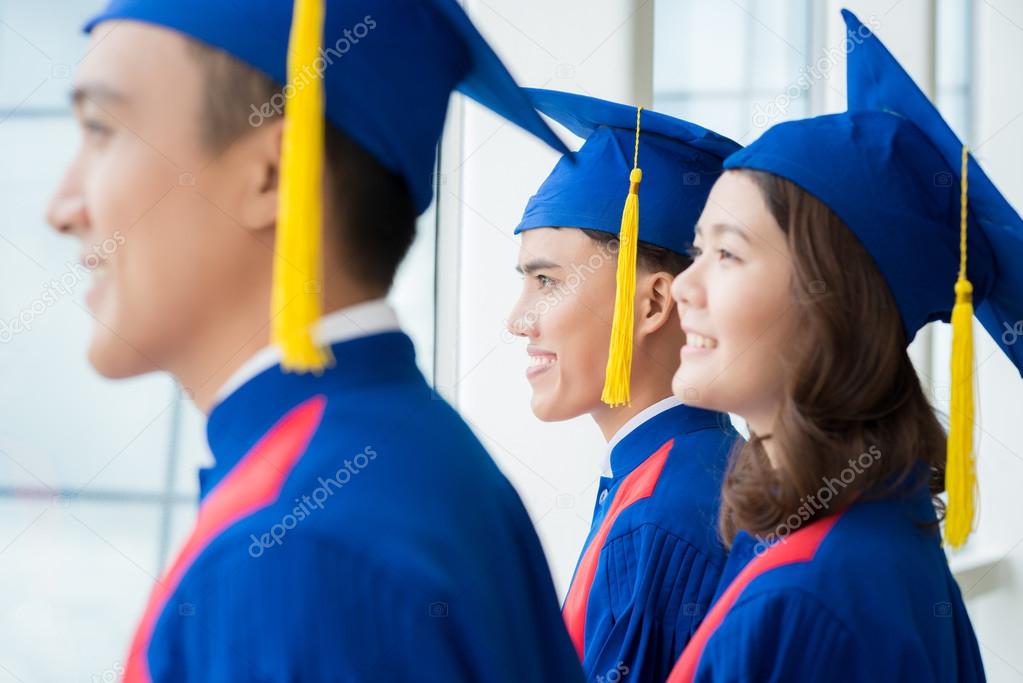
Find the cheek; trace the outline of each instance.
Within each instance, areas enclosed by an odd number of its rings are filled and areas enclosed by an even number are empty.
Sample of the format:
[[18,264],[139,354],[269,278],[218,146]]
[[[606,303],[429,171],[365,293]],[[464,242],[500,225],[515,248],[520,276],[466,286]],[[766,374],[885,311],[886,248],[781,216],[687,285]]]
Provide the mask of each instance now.
[[744,282],[741,286],[729,288],[722,293],[722,324],[727,342],[733,355],[741,353],[760,362],[778,358],[789,333],[789,320],[793,314],[792,302],[787,286],[769,281],[765,278],[753,277],[751,282]]
[[180,183],[180,176],[169,161],[151,148],[141,149],[143,143],[126,140],[123,132],[120,140],[111,142],[109,149],[94,153],[85,170],[88,208],[93,229],[101,236],[107,236],[119,231],[126,234],[148,217]]
[[606,364],[610,325],[610,313],[593,308],[595,303],[577,295],[570,295],[550,304],[540,303],[541,310],[546,312],[540,317],[538,345],[557,353],[557,386],[558,400],[573,408],[573,412],[587,410],[595,397],[599,400],[599,395],[603,385],[603,371]]
[[720,288],[718,294],[710,303],[715,330],[719,333],[722,366],[717,369],[724,384],[729,385],[729,393],[748,394],[750,399],[777,393],[783,382],[784,355],[792,334],[792,320],[795,313],[787,286],[751,274],[746,281],[733,283],[734,286]]
[[563,303],[564,310],[558,322],[563,344],[559,354],[564,360],[562,372],[563,378],[587,396],[596,393],[598,399],[603,386],[605,366],[607,362],[613,312],[613,303],[609,307],[603,297],[579,296]]
[[[222,226],[211,225],[193,190],[175,187],[124,232],[123,244],[112,259],[112,274],[115,285],[112,291],[112,316],[120,333],[153,358],[162,358],[165,349],[179,345],[190,332],[195,330],[202,311],[223,294],[211,276],[219,271],[214,260],[218,254],[223,260],[224,250],[214,248],[210,241]],[[222,263],[219,272],[230,272],[229,264]]]

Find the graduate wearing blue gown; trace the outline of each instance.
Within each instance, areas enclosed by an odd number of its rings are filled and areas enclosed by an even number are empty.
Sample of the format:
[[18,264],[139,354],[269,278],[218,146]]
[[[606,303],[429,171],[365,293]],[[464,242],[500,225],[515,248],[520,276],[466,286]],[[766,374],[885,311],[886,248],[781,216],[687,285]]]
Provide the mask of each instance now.
[[[115,0],[86,27],[125,20],[160,26],[225,52],[280,84],[287,83],[274,284],[273,344],[243,365],[223,387],[208,419],[208,440],[216,464],[202,472],[197,525],[169,570],[156,582],[129,650],[124,681],[275,681],[578,681],[580,669],[562,622],[550,573],[531,523],[516,493],[463,421],[430,387],[416,366],[413,346],[383,299],[364,300],[320,316],[319,246],[324,118],[405,183],[410,205],[420,214],[430,204],[436,149],[451,92],[457,87],[560,150],[564,150],[454,0],[298,0],[293,27],[291,3],[284,0]],[[373,29],[358,45],[342,46],[356,25]],[[287,61],[290,26],[293,49]]]
[[437,397],[416,366],[413,347],[386,302],[374,300],[324,317],[318,328],[339,362],[322,375],[283,373],[273,352],[256,357],[236,374],[209,419],[208,440],[217,464],[201,472],[200,515],[190,541],[155,591],[136,643],[154,681],[579,681],[579,669],[561,621],[547,565],[529,519],[511,486],[451,406]]
[[[741,533],[736,538],[739,549],[724,578],[727,584],[670,676],[669,683],[725,681],[984,681],[979,647],[960,591],[948,567],[925,468],[891,490],[815,520],[772,544]],[[749,147],[726,160],[725,168],[760,170],[786,178],[821,200],[838,215],[874,258],[899,308],[908,343],[929,320],[953,320],[954,341],[970,329],[970,317],[960,318],[963,292],[971,288],[977,318],[1018,368],[1023,367],[1023,351],[1002,339],[1003,323],[1023,317],[1023,276],[1014,262],[1023,250],[1023,222],[971,157],[965,162],[963,145],[905,71],[867,27],[847,10],[844,14],[853,50],[848,54],[848,112],[777,125]],[[960,545],[969,533],[973,510],[962,498],[963,473],[972,466],[953,463],[959,441],[954,394],[949,459],[945,472],[949,496],[945,533],[949,545]],[[953,370],[953,386],[972,390],[972,359],[966,350],[966,363]],[[964,247],[970,257],[960,279],[960,186],[966,198]],[[972,431],[971,412],[964,428]],[[967,348],[954,345],[953,356]]]
[[[730,451],[738,438],[727,415],[683,405],[671,396],[645,407],[620,427],[609,441],[607,471],[600,481],[593,519],[562,611],[588,681],[662,681],[709,608],[726,555],[716,529],[720,487]],[[692,241],[694,225],[725,157],[739,148],[737,144],[700,126],[645,109],[637,114],[638,108],[564,92],[531,90],[535,107],[586,140],[578,152],[562,158],[529,202],[515,233],[550,227],[585,229],[618,234],[630,172],[636,159],[642,171],[638,240],[683,255]],[[530,249],[531,257],[545,257]]]
[[750,553],[753,558],[720,595],[706,623],[714,630],[706,641],[698,633],[690,645],[700,650],[695,676],[683,670],[689,650],[669,681],[972,681],[985,680],[979,650],[959,589],[948,568],[941,544],[929,489],[923,477],[906,497],[853,504],[848,510],[804,527],[768,549]]

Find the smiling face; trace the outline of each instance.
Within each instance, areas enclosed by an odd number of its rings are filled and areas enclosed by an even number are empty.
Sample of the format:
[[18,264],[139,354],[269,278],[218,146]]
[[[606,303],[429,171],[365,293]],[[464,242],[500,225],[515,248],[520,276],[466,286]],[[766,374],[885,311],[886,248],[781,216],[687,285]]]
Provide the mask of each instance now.
[[518,267],[523,276],[522,292],[509,317],[509,331],[528,339],[527,352],[531,362],[525,373],[533,391],[531,406],[535,415],[546,422],[568,419],[602,408],[601,397],[614,308],[616,260],[614,254],[577,229],[538,228],[523,232]]
[[608,439],[637,412],[671,395],[670,380],[683,339],[670,289],[673,276],[689,263],[688,257],[641,241],[638,245],[633,327],[633,346],[629,406],[611,407],[602,402],[617,284],[616,279],[618,240],[613,234],[572,228],[540,228],[524,231],[517,269],[523,276],[522,292],[509,317],[508,331],[529,340],[526,349],[531,364],[525,372],[533,390],[531,405],[535,415],[545,421],[566,420],[588,413]]
[[155,369],[168,369],[181,378],[189,364],[192,378],[211,378],[249,343],[264,345],[276,199],[273,188],[260,194],[275,161],[274,133],[270,124],[216,155],[202,142],[203,76],[184,36],[154,26],[129,21],[102,24],[93,32],[90,46],[75,79],[74,110],[82,131],[82,142],[50,204],[47,218],[54,228],[80,240],[84,263],[94,271],[94,283],[85,300],[96,322],[89,349],[89,360],[100,373],[109,377],[132,376]]
[[784,393],[785,377],[783,360],[788,343],[796,332],[797,312],[792,288],[793,276],[792,260],[785,234],[770,212],[757,185],[743,174],[731,171],[724,173],[714,186],[696,229],[693,265],[676,278],[671,288],[687,340],[681,352],[681,362],[672,382],[673,393],[688,404],[738,414],[758,433],[769,433]]

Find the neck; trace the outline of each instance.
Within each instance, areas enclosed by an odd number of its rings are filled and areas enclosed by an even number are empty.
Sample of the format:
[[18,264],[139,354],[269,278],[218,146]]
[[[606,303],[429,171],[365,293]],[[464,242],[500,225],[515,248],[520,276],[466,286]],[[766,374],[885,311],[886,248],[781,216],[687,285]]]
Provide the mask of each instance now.
[[670,386],[650,388],[633,395],[630,405],[613,408],[602,403],[589,413],[603,435],[605,441],[610,442],[616,433],[631,419],[648,407],[672,395]]
[[743,417],[751,434],[761,437],[764,450],[773,468],[777,467],[776,456],[776,444],[770,437],[773,431],[775,422],[774,418],[766,415],[751,415]]
[[[193,335],[190,348],[194,351],[176,363],[171,371],[198,408],[205,414],[209,414],[220,387],[251,358],[270,345],[270,323],[266,306],[261,302],[258,308],[252,305],[247,315],[236,315],[233,319],[219,318],[212,326],[208,335]],[[324,316],[378,297],[379,293],[353,288],[348,288],[342,291],[326,292],[324,304]]]

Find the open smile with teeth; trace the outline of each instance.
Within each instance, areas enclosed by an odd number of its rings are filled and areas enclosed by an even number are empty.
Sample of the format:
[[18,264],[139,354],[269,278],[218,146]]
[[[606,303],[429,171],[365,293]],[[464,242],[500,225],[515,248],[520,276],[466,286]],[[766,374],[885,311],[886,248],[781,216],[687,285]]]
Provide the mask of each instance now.
[[529,355],[529,364],[526,369],[526,377],[531,380],[546,373],[556,364],[557,360],[556,354],[537,349],[532,349],[527,351]]
[[716,339],[692,333],[688,333],[686,336],[686,345],[697,348],[708,349],[713,349],[717,347],[718,343]]

